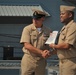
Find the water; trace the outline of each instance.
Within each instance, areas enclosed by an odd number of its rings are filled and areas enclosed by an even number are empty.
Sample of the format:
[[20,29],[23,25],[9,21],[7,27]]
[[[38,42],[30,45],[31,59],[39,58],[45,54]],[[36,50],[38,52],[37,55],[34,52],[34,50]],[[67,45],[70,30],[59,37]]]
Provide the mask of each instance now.
[[51,67],[46,67],[47,73],[46,75],[59,75],[59,67],[57,66],[49,66]]
[[49,59],[51,60],[47,60],[47,65],[46,69],[47,73],[46,75],[59,75],[59,60],[55,60]]

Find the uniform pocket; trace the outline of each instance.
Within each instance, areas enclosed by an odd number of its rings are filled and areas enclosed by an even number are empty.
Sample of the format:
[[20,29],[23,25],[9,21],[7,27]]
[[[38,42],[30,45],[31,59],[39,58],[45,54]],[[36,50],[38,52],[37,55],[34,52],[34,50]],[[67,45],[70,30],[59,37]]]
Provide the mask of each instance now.
[[37,36],[34,34],[30,34],[31,39],[34,40],[32,39],[37,39]]
[[43,39],[45,41],[49,38],[44,36]]
[[64,33],[63,32],[60,36],[62,40],[65,40],[66,37]]
[[34,43],[37,39],[37,35],[33,34],[30,34],[30,40],[31,44],[35,44]]

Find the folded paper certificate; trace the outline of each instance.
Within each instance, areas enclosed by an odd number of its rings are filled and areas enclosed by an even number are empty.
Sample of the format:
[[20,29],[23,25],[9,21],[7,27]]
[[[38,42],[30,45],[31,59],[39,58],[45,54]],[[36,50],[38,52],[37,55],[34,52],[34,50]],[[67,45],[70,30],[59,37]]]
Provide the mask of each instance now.
[[44,43],[47,44],[55,43],[58,33],[58,31],[53,31],[50,35],[46,42]]

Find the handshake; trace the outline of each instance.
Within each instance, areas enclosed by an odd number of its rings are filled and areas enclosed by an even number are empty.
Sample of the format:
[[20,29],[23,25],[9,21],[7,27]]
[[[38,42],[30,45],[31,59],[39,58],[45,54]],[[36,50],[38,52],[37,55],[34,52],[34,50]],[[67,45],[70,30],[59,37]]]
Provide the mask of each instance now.
[[47,58],[51,56],[52,55],[57,54],[57,51],[55,49],[55,44],[51,43],[53,44],[49,44],[49,45],[53,50],[54,51],[45,50],[41,52],[41,54],[43,58]]
[[43,50],[45,51],[41,51],[43,52],[41,53],[43,58],[47,58],[51,56],[51,51],[47,50]]

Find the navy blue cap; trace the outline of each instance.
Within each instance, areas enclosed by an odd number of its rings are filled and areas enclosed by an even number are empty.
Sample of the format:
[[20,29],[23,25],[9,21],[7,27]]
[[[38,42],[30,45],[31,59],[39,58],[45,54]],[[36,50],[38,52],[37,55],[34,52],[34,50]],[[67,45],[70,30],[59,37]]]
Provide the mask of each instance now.
[[45,14],[41,14],[36,11],[33,13],[33,17],[31,18],[35,19],[39,19],[46,16]]

